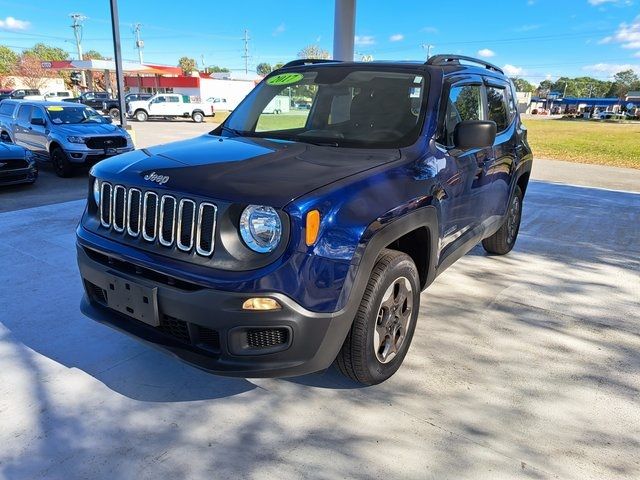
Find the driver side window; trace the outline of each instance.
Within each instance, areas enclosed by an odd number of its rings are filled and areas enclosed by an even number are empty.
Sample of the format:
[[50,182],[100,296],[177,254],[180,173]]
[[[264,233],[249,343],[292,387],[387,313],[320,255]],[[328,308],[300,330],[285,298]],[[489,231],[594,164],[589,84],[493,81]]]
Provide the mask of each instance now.
[[483,119],[483,112],[481,96],[481,85],[457,85],[451,87],[448,99],[444,122],[444,136],[443,141],[448,146],[452,146],[454,130],[459,122],[471,120],[479,120]]

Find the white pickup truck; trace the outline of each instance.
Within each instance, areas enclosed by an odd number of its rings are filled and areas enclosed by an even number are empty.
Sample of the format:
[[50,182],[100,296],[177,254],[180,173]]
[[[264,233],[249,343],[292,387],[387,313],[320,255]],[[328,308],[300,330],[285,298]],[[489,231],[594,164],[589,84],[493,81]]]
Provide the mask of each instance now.
[[191,102],[189,96],[178,94],[156,94],[147,100],[133,101],[129,103],[127,113],[129,117],[133,117],[138,121],[143,122],[150,118],[164,118],[191,117],[195,123],[203,122],[206,116],[214,116],[215,114],[212,104],[200,103]]

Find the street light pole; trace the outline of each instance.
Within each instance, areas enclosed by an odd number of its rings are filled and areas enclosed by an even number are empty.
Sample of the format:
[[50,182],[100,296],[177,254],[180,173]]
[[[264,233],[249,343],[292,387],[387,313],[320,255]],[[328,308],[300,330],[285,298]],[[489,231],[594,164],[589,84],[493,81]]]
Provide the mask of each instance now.
[[124,96],[124,81],[122,67],[121,47],[120,43],[119,20],[117,0],[110,0],[111,14],[112,29],[114,49],[114,54],[117,86],[120,120],[122,128],[127,128],[125,97]]

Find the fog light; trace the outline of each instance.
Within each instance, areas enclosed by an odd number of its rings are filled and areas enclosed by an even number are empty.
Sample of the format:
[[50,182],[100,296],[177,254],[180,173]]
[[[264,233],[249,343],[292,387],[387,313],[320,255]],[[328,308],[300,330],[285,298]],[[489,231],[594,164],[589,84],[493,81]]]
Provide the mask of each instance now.
[[263,311],[274,310],[280,310],[281,306],[275,299],[269,298],[256,297],[248,299],[244,302],[242,306],[243,310],[259,310]]

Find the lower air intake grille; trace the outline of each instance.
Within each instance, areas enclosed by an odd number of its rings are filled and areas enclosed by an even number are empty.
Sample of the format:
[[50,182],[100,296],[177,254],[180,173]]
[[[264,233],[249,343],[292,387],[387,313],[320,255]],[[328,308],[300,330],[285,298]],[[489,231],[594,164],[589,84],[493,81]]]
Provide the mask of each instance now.
[[87,292],[91,299],[103,305],[107,305],[107,293],[105,290],[89,281],[85,280],[85,288]]
[[251,348],[267,348],[274,347],[288,343],[288,330],[283,328],[278,328],[276,329],[249,329],[247,332],[247,345]]
[[164,334],[171,336],[184,343],[190,344],[191,341],[187,322],[178,319],[164,314],[160,321],[160,325],[157,328]]
[[215,330],[200,326],[198,328],[199,337],[198,342],[198,346],[211,350],[216,351],[220,351],[220,339],[219,332]]

